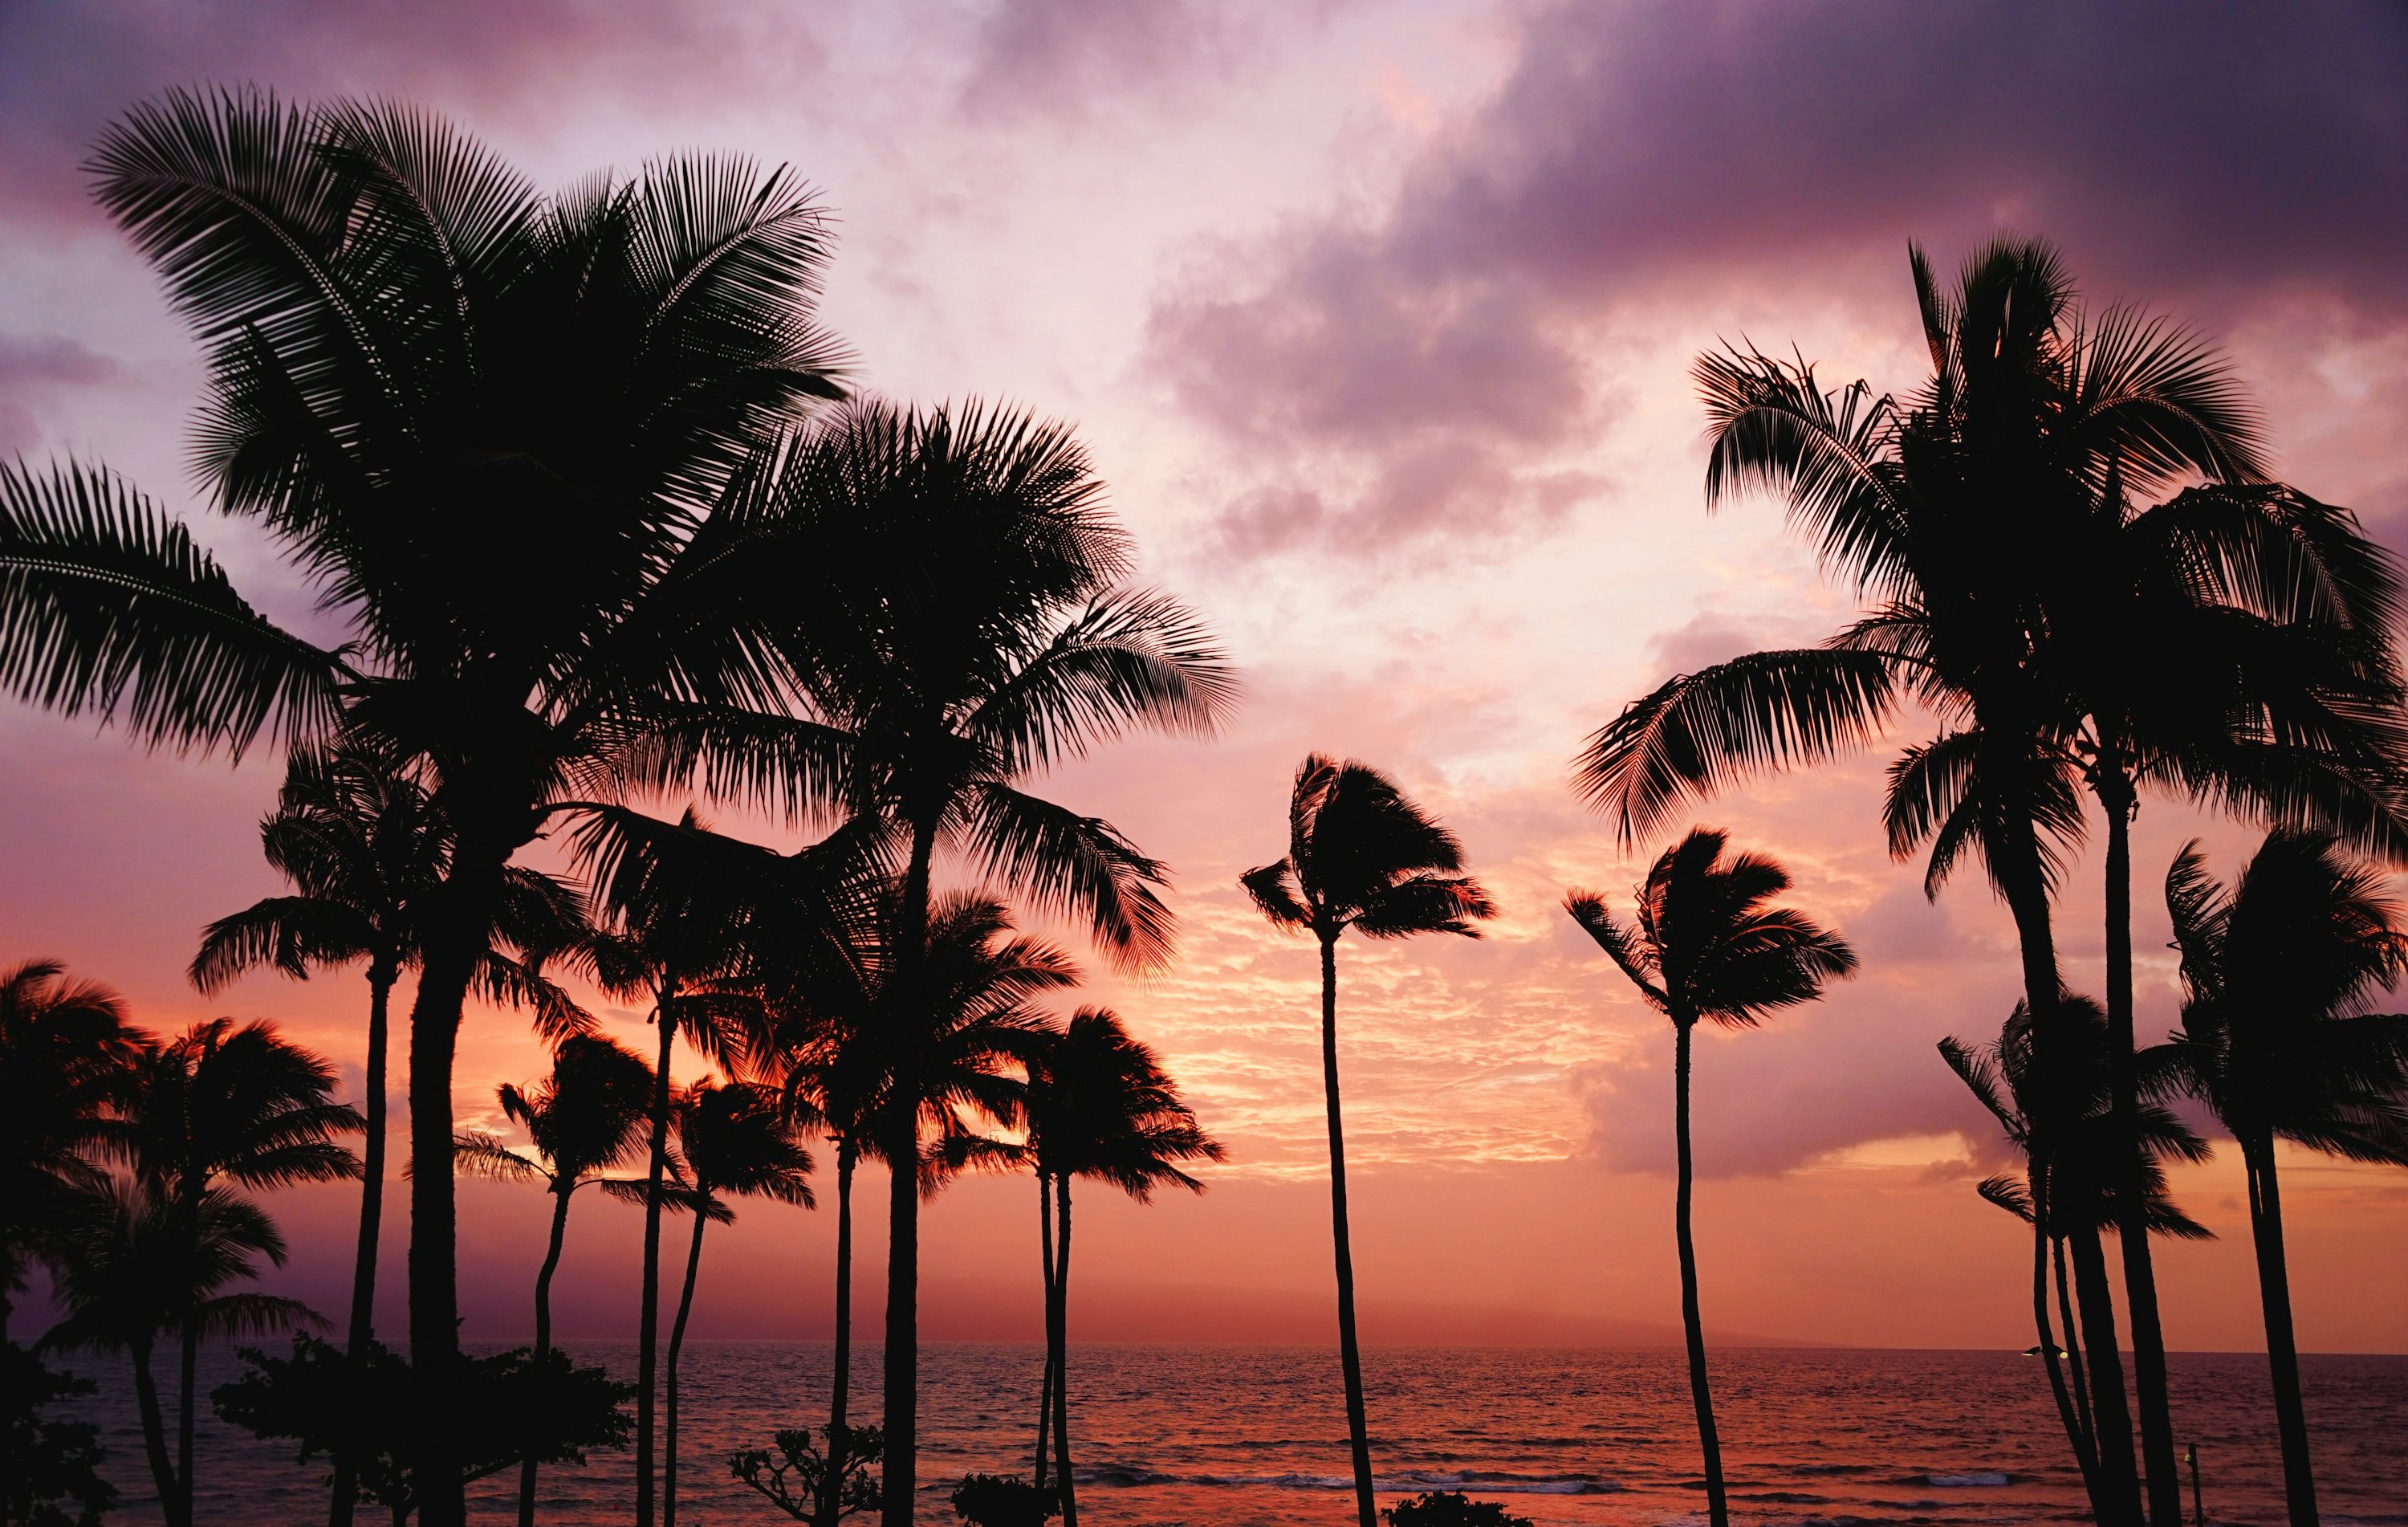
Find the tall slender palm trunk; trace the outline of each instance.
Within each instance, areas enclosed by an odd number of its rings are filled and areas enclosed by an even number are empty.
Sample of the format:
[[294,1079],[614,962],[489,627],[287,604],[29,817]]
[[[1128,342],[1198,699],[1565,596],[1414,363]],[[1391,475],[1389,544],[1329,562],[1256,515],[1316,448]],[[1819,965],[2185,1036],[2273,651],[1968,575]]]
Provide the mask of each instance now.
[[1342,1373],[1348,1418],[1351,1461],[1359,1527],[1378,1527],[1357,1334],[1344,1155],[1336,1020],[1337,985],[1334,933],[1321,937],[1322,989],[1322,1044],[1330,1160],[1334,1253]]
[[[380,1246],[384,1176],[386,1169],[389,1018],[390,994],[397,974],[389,962],[379,958],[368,972],[371,999],[366,1061],[362,1195],[346,1349],[348,1364],[354,1374],[364,1371],[369,1343],[373,1340],[373,1310]],[[352,1527],[357,1488],[357,1448],[362,1440],[346,1425],[347,1445],[336,1457],[329,1518],[330,1527]]]
[[2131,1419],[2126,1391],[2111,1280],[2099,1231],[2087,1225],[2071,1228],[2068,1239],[2075,1277],[2076,1302],[2082,1317],[2084,1357],[2089,1375],[2094,1433],[2099,1449],[2100,1487],[2117,1521],[2139,1522],[2141,1516],[2140,1482],[2130,1448]]
[[[539,1374],[552,1375],[551,1287],[564,1250],[566,1227],[574,1184],[555,1182],[552,1188],[555,1200],[545,1260],[541,1264],[535,1286],[535,1353]],[[531,1455],[522,1462],[518,1510],[519,1527],[535,1527],[538,1462]]]
[[655,1510],[655,1444],[660,1232],[671,1096],[670,1070],[675,1034],[674,990],[665,984],[654,1010],[660,1036],[649,1146],[638,1326],[636,1448],[636,1527],[652,1527]]
[[[890,1226],[883,1366],[885,1462],[882,1494],[882,1527],[912,1527],[916,1502],[918,1184],[919,1151],[917,1081],[906,1046],[888,1082],[892,1102],[884,1124],[886,1155],[890,1165]],[[935,827],[933,820],[915,824],[912,848],[904,881],[896,942],[900,956],[887,978],[889,995],[910,1007],[922,1003],[921,972],[925,961]]]
[[193,1452],[197,1405],[196,1376],[199,1330],[197,1319],[188,1316],[179,1335],[179,1406],[177,1457],[179,1502],[185,1524],[192,1521],[194,1507],[194,1468]]
[[[2059,1041],[2057,1017],[2063,988],[2055,952],[2046,884],[2029,822],[2004,824],[1985,848],[1992,857],[1994,873],[2016,928],[2026,1004],[2032,1017],[2032,1066],[2036,1074],[2046,1076]],[[2102,1527],[2138,1527],[2139,1505],[2128,1409],[2123,1404],[2120,1377],[2115,1390],[2114,1423],[2095,1406],[2090,1432],[2095,1457],[2091,1493],[2093,1513]],[[2058,1122],[2043,1105],[2028,1119],[2028,1148],[2041,1168],[2034,1179],[2034,1228],[2036,1256],[2046,1252],[2050,1211],[2050,1186]],[[2054,1347],[2043,1342],[2042,1352],[2053,1388],[2067,1383]],[[2111,1325],[2108,1359],[2114,1362]]]
[[1053,1376],[1051,1397],[1054,1409],[1054,1435],[1064,1527],[1077,1527],[1077,1505],[1068,1436],[1067,1397],[1067,1289],[1069,1269],[1071,1225],[1071,1184],[1068,1174],[1055,1177],[1055,1190],[1058,1205],[1058,1246],[1054,1257],[1054,1274],[1048,1314],[1048,1333]]
[[1032,1474],[1034,1486],[1041,1491],[1047,1483],[1056,1357],[1054,1323],[1055,1278],[1055,1257],[1051,1175],[1041,1171],[1036,1174],[1039,1203],[1040,1256],[1046,1348],[1041,1376],[1038,1425]]
[[2118,1210],[2118,1239],[2129,1321],[2149,1519],[2159,1527],[2180,1527],[2183,1513],[2170,1409],[2164,1340],[2155,1282],[2143,1156],[2140,1145],[2132,955],[2129,826],[2137,800],[2118,755],[2100,758],[2096,787],[2106,819],[2106,1005]]
[[675,1527],[677,1492],[680,1361],[696,1285],[699,1261],[707,1218],[698,1202],[694,1214],[695,1221],[677,1314],[673,1321],[666,1357],[663,1437],[662,1527]]
[[[2057,1300],[2070,1360],[2078,1374],[2082,1370],[2081,1345],[2078,1337],[2064,1239],[2052,1236]],[[2096,1450],[2090,1444],[2094,1425],[2086,1388],[2077,1383],[2071,1390],[2083,1435],[2082,1456],[2086,1461],[2086,1478],[2094,1477],[2096,1473]]]
[[2270,1370],[2284,1467],[2286,1499],[2290,1527],[2315,1527],[2319,1521],[2293,1324],[2275,1157],[2271,1134],[2243,1145],[2249,1191],[2253,1240],[2258,1271]]
[[191,1527],[190,1505],[166,1448],[165,1421],[153,1369],[151,1347],[145,1344],[133,1347],[132,1362],[145,1451],[166,1527]]
[[[2043,1221],[2034,1218],[2042,1232],[2034,1237],[2032,1306],[2040,1353],[2043,1356],[2055,1405],[2088,1494],[2096,1498],[2097,1461],[2091,1438],[2086,1395],[2078,1383],[2069,1387],[2055,1351],[2059,1342],[2052,1324],[2049,1307],[2049,1255],[2052,1245],[2057,1249],[2058,1295],[2067,1345],[2073,1343],[2073,1319],[2063,1281],[2062,1241],[2047,1235]],[[2033,1189],[2036,1202],[2042,1196],[2036,1179]]]
[[408,1252],[409,1348],[414,1396],[410,1442],[415,1459],[420,1527],[467,1527],[453,1405],[459,1347],[452,1077],[461,1019],[477,960],[490,944],[491,915],[504,869],[515,846],[505,830],[489,834],[470,829],[471,814],[454,805],[460,834],[452,864],[422,939],[422,964],[411,1016],[408,1070],[411,1235]]
[[1700,1315],[1692,1228],[1693,1168],[1690,1122],[1690,1089],[1693,1032],[1696,1019],[1676,1017],[1676,1236],[1681,1271],[1684,1325],[1692,1397],[1699,1435],[1711,1527],[1728,1527],[1729,1519],[1717,1429],[1713,1415]]
[[831,1395],[825,1463],[815,1499],[814,1520],[817,1527],[836,1527],[846,1461],[851,1374],[853,1227],[852,1191],[857,1154],[848,1138],[838,1144],[838,1213],[834,1347],[832,1358]]

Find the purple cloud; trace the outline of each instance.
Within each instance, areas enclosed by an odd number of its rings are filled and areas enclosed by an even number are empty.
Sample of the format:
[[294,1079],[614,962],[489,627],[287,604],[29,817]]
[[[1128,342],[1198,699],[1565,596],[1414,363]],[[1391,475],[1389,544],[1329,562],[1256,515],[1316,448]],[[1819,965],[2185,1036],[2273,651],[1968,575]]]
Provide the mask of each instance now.
[[0,457],[29,453],[44,436],[39,420],[50,397],[63,388],[98,384],[115,379],[121,372],[116,361],[64,338],[29,339],[0,332]]
[[[1383,454],[1438,439],[1518,473],[1531,457],[1592,436],[1603,416],[1590,369],[1605,320],[1671,295],[1781,294],[1904,312],[1903,245],[1920,237],[1948,258],[2001,227],[2046,234],[2066,245],[2095,296],[2142,296],[2191,321],[2225,323],[2265,295],[2320,291],[2366,311],[2408,317],[2395,277],[2408,208],[2408,12],[2368,3],[2295,9],[2138,5],[2103,8],[1893,5],[1838,7],[1553,7],[1529,19],[1516,66],[1491,102],[1424,151],[1383,217],[1292,226],[1223,283],[1167,294],[1151,324],[1153,363],[1182,403],[1209,425],[1283,465]],[[1513,501],[1456,499],[1441,516],[1378,493],[1356,492],[1338,513],[1361,519],[1358,546],[1448,528],[1498,533]]]
[[0,165],[0,207],[14,218],[91,218],[79,166],[92,140],[123,107],[173,85],[256,83],[295,96],[392,94],[470,118],[481,129],[558,126],[556,113],[582,108],[591,95],[641,97],[648,105],[723,99],[729,91],[790,88],[821,66],[820,47],[792,13],[646,0],[600,7],[558,0],[496,5],[469,0],[367,0],[332,7],[305,0],[161,0],[109,6],[64,0],[58,4],[0,7],[0,134],[11,146]]

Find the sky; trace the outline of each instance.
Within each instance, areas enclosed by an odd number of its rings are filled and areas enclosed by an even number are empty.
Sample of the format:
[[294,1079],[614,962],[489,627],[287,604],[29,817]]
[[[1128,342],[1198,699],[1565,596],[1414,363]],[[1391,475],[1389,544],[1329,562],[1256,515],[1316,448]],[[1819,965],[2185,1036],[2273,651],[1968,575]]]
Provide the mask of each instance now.
[[[1766,501],[1706,510],[1692,358],[1727,340],[1799,351],[1829,379],[1904,392],[1920,379],[1907,241],[1950,267],[2001,229],[2057,240],[2095,304],[2142,303],[2221,344],[2266,416],[2280,475],[2408,551],[2408,15],[2392,4],[1995,6],[1001,0],[957,4],[133,3],[0,0],[0,453],[108,462],[190,517],[255,605],[306,624],[310,598],[251,526],[215,516],[184,465],[200,364],[147,268],[90,202],[79,163],[112,114],[172,83],[256,83],[293,96],[396,95],[448,113],[544,184],[695,148],[793,164],[837,211],[840,240],[822,314],[858,353],[860,385],[909,401],[997,397],[1077,424],[1139,544],[1142,576],[1203,612],[1243,672],[1244,703],[1218,739],[1122,742],[1039,782],[1172,866],[1181,954],[1166,972],[1086,986],[1159,1050],[1230,1156],[1199,1197],[1082,1202],[1074,1335],[1102,1339],[1326,1341],[1332,1320],[1313,950],[1260,921],[1235,877],[1283,852],[1285,789],[1308,749],[1371,761],[1446,820],[1502,910],[1485,938],[1342,947],[1340,1016],[1357,1269],[1367,1341],[1628,1342],[1674,1339],[1670,1035],[1559,909],[1570,886],[1625,899],[1660,843],[1625,851],[1566,783],[1584,737],[1664,677],[1757,647],[1814,641],[1850,613]],[[1795,902],[1856,944],[1862,975],[1755,1031],[1704,1034],[1697,1065],[1698,1227],[1706,1324],[1726,1339],[2018,1348],[2029,1343],[2024,1232],[1971,1190],[2006,1161],[1995,1130],[1935,1055],[1942,1035],[1993,1036],[2015,989],[2011,927],[1975,877],[1930,900],[1877,830],[1882,753],[1701,804],[1693,815],[1792,867]],[[258,976],[205,1001],[181,978],[201,924],[277,889],[255,838],[279,780],[273,760],[177,759],[16,706],[0,709],[0,962],[48,955],[114,985],[160,1030],[222,1013],[275,1018],[359,1078],[364,982]],[[2307,1349],[2408,1351],[2408,1175],[2291,1155],[2283,1165],[2300,1341]],[[1035,1218],[1023,1177],[956,1186],[923,1219],[924,1329],[934,1339],[1039,1335]],[[705,1260],[695,1330],[706,1337],[826,1335],[833,1216],[748,1208]],[[2261,1347],[2240,1170],[2229,1145],[2174,1186],[2221,1239],[2158,1252],[2167,1337],[2178,1348]],[[531,1190],[463,1186],[463,1303],[470,1337],[523,1337],[543,1223]],[[2153,800],[2135,828],[2141,1028],[2171,1029],[2178,995],[2157,877],[2193,836],[2229,876],[2251,835]],[[564,1335],[619,1335],[634,1318],[637,1217],[580,1203],[556,1297]],[[349,1260],[349,1190],[308,1188],[278,1199],[295,1253],[277,1284],[340,1312]],[[455,1088],[464,1122],[499,1124],[493,1088],[543,1068],[522,1018],[480,1011],[466,1025]],[[2080,860],[2059,916],[2070,981],[2096,990],[2102,954],[2097,855]],[[395,1203],[380,1315],[398,1326],[403,1216]],[[861,1287],[876,1290],[883,1232],[865,1212]],[[641,1013],[608,1011],[609,1031],[650,1051]]]

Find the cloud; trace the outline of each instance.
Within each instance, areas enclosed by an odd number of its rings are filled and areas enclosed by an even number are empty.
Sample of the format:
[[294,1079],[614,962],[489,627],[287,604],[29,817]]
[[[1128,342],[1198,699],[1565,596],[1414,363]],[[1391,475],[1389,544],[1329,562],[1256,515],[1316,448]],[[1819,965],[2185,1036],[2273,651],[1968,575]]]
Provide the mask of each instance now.
[[121,368],[115,361],[75,341],[61,338],[30,339],[0,332],[0,457],[28,453],[44,438],[40,421],[51,399],[63,389],[106,383],[120,378]]
[[[1282,473],[1379,483],[1382,460],[1440,448],[1480,464],[1484,495],[1456,497],[1440,515],[1360,485],[1323,504],[1328,541],[1368,554],[1423,535],[1503,535],[1544,527],[1543,512],[1495,486],[1553,466],[1614,421],[1605,386],[1614,322],[1646,323],[1668,298],[1717,291],[1727,312],[1831,304],[1904,319],[1903,244],[1919,236],[1946,256],[2006,227],[2045,234],[2065,243],[2093,294],[2144,296],[2196,322],[2227,322],[2273,293],[2322,291],[2360,309],[2408,311],[2395,278],[2408,211],[2408,12],[2372,4],[2202,10],[2163,3],[2093,9],[1999,5],[1620,7],[1561,4],[1528,18],[1516,66],[1488,102],[1429,140],[1384,209],[1292,221],[1250,249],[1213,249],[1211,273],[1181,281],[1158,298],[1148,337],[1154,370],[1197,420]],[[1245,535],[1251,490],[1239,489],[1223,530],[1230,550],[1267,549]]]
[[1033,116],[1081,117],[1096,100],[1134,94],[1192,70],[1214,71],[1228,66],[1240,47],[1225,11],[1187,0],[1159,0],[1133,5],[1115,0],[997,0],[978,27],[973,61],[960,91],[960,105],[972,117],[1010,121]]
[[64,0],[0,8],[0,131],[11,147],[0,165],[0,204],[14,219],[70,220],[92,217],[79,166],[92,140],[119,110],[171,86],[258,84],[294,96],[398,94],[435,108],[471,116],[480,127],[553,128],[593,96],[642,98],[648,106],[722,99],[730,92],[793,87],[820,68],[820,46],[791,12],[647,0],[595,7],[571,0],[522,0],[502,6],[472,0],[368,0],[332,7],[307,0],[149,0],[126,6]]

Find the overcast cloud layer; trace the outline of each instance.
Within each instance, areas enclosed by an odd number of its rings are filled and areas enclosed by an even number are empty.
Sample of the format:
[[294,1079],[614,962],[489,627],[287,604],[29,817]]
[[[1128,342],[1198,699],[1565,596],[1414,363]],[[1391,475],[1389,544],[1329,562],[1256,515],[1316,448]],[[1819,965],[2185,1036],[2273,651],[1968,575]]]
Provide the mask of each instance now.
[[[1764,504],[1704,514],[1690,359],[1724,339],[1798,348],[1831,379],[1908,388],[1920,357],[1904,264],[1910,238],[1950,266],[2001,229],[2057,239],[2095,301],[2140,301],[2219,338],[2266,411],[2284,473],[2408,544],[2408,472],[2395,438],[2408,405],[2408,18],[2395,6],[1159,4],[1065,0],[910,7],[175,4],[0,7],[0,453],[104,458],[192,513],[258,603],[306,623],[308,600],[248,526],[211,520],[184,482],[181,435],[198,367],[147,272],[82,195],[83,148],[117,108],[172,82],[406,96],[454,114],[544,181],[694,146],[796,163],[843,220],[825,317],[861,354],[867,385],[917,398],[1001,395],[1080,422],[1158,580],[1206,610],[1246,670],[1248,707],[1218,743],[1133,742],[1044,782],[1061,799],[1108,816],[1178,872],[1184,958],[1164,977],[1096,987],[1165,1051],[1234,1154],[1207,1200],[1098,1213],[1095,1275],[1127,1334],[1261,1333],[1253,1299],[1326,1288],[1314,1197],[1322,1160],[1312,950],[1262,926],[1234,887],[1238,872],[1278,856],[1287,775],[1309,747],[1368,757],[1446,815],[1504,909],[1489,938],[1344,950],[1341,1007],[1365,1297],[1511,1309],[1569,1333],[1595,1316],[1669,1320],[1669,1039],[1557,909],[1572,885],[1623,896],[1643,871],[1564,787],[1581,737],[1669,672],[1827,631],[1848,613]],[[1796,871],[1798,901],[1856,940],[1867,969],[1818,1006],[1702,1045],[1698,1120],[1710,1304],[1762,1334],[1970,1346],[2017,1339],[2015,1232],[1969,1189],[2000,1148],[1931,1046],[1994,1030],[2014,985],[2006,920],[1971,881],[1930,904],[1874,830],[1879,757],[1764,785],[1698,814]],[[159,1027],[205,1014],[179,976],[199,924],[274,887],[254,849],[274,770],[151,758],[28,710],[0,711],[1,961],[51,953],[123,987]],[[2408,1349],[2408,1313],[2378,1290],[2408,1245],[2400,1174],[2301,1173],[2294,1269],[2307,1345]],[[1019,1195],[990,1185],[949,1196],[930,1218],[939,1332],[1018,1331],[1035,1294],[978,1249],[1021,1234]],[[2229,1240],[2167,1251],[2177,1346],[2257,1344],[2235,1169],[2184,1174],[2186,1203]],[[762,1253],[705,1300],[702,1330],[824,1331],[780,1280],[824,1278],[826,1227],[763,1212],[736,1230]],[[2172,975],[2153,877],[2200,830],[2229,872],[2247,836],[2152,802],[2137,837],[2143,1027],[2172,1022]],[[480,1188],[468,1197],[473,1320],[515,1334],[530,1233],[525,1204]],[[358,982],[343,975],[231,993],[356,1066]],[[485,1016],[466,1035],[458,1093],[470,1115],[541,1061],[514,1021]],[[609,1331],[630,1276],[624,1232],[595,1255],[569,1323]],[[2096,864],[2083,864],[2063,914],[2072,978],[2098,980]],[[340,1258],[303,1259],[294,1278],[339,1300]],[[1471,1227],[1432,1260],[1429,1216]],[[290,1212],[339,1225],[340,1203],[301,1198]]]

